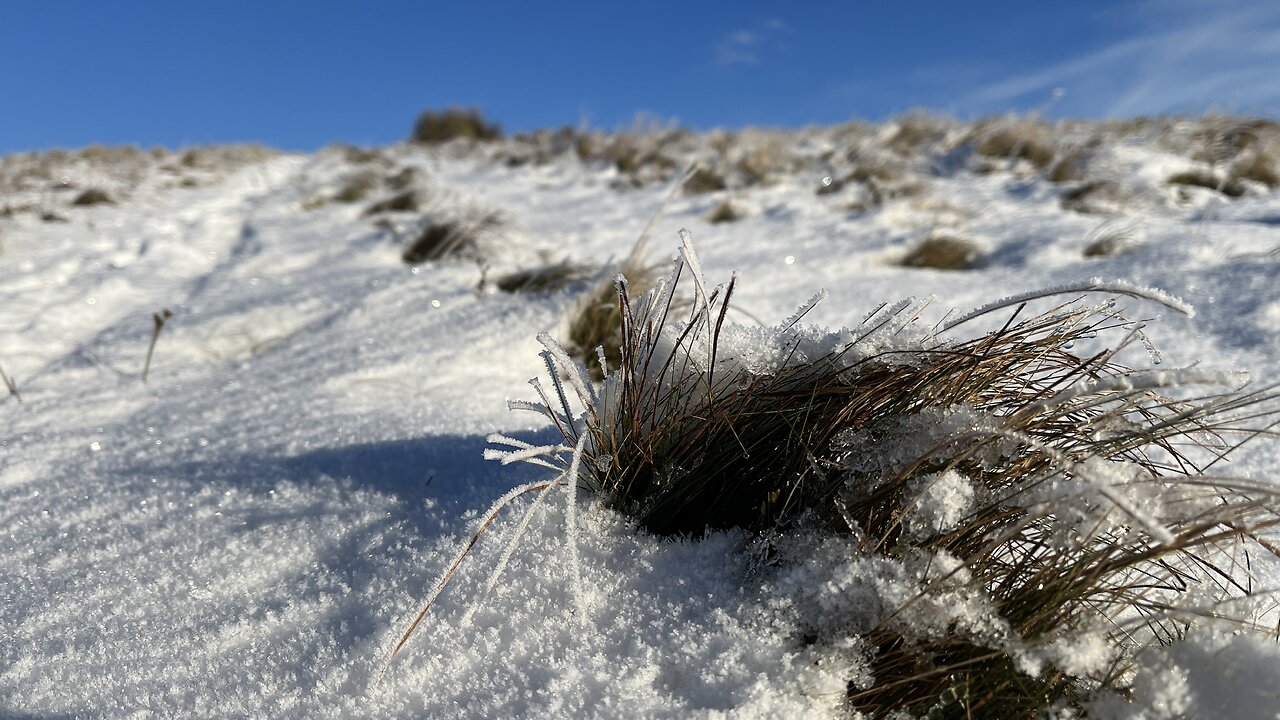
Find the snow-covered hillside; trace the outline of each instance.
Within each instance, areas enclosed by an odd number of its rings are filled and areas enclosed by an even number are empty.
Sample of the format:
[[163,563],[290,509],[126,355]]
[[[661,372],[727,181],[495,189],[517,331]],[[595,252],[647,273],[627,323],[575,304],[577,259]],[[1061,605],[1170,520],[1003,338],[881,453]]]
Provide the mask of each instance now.
[[[931,319],[1019,292],[1097,277],[1159,288],[1196,306],[1189,319],[1130,300],[1132,318],[1165,314],[1144,329],[1169,366],[1249,371],[1257,384],[1280,380],[1280,197],[1261,168],[1271,133],[1225,119],[1046,126],[1016,120],[979,126],[911,118],[894,123],[801,131],[615,136],[566,132],[490,143],[326,149],[307,157],[246,147],[146,153],[101,149],[0,158],[0,367],[17,388],[0,401],[0,709],[2,717],[815,717],[839,714],[854,652],[809,646],[778,594],[786,581],[759,573],[747,534],[728,530],[694,541],[657,540],[582,497],[581,570],[592,613],[576,612],[564,547],[564,502],[540,509],[495,588],[463,623],[521,513],[502,515],[381,681],[375,682],[393,644],[491,501],[545,471],[482,460],[486,435],[497,432],[539,444],[558,440],[534,414],[508,412],[506,400],[531,398],[528,380],[544,371],[536,334],[563,335],[584,285],[544,294],[502,292],[496,282],[509,272],[566,260],[600,269],[626,255],[650,222],[649,259],[665,263],[689,228],[709,280],[739,275],[731,321],[777,323],[822,287],[830,294],[805,320],[829,327],[852,326],[885,301],[936,295]],[[1273,717],[1280,708],[1276,647],[1247,638],[1211,636],[1169,654],[1174,680],[1155,678],[1137,696],[1152,718],[1172,686],[1192,716]],[[477,231],[458,257],[407,264],[401,255],[436,222]],[[1233,475],[1271,481],[1280,476],[1275,442],[1249,443],[1227,469]],[[937,269],[924,251],[931,239],[951,246],[957,269]],[[159,311],[173,311],[156,341],[147,383],[140,379]],[[680,188],[682,168],[697,160],[707,171]],[[726,202],[740,218],[711,223]]]

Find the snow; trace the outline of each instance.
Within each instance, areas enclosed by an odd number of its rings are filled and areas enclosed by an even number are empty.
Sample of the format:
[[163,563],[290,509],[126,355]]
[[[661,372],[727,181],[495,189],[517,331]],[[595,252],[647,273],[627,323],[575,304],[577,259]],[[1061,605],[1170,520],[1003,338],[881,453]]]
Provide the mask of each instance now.
[[[310,156],[263,153],[216,155],[185,171],[173,156],[144,156],[108,165],[53,158],[50,173],[78,187],[106,186],[117,204],[73,208],[70,195],[0,173],[0,203],[54,209],[69,222],[44,222],[32,211],[0,217],[0,365],[23,395],[0,400],[0,710],[5,717],[816,717],[839,714],[846,681],[866,671],[846,637],[808,645],[798,639],[815,627],[867,628],[935,569],[853,559],[826,540],[793,538],[795,562],[770,575],[756,567],[757,543],[738,531],[678,542],[647,536],[581,494],[568,505],[558,490],[526,517],[535,494],[515,498],[478,542],[404,649],[378,680],[391,649],[492,502],[517,486],[555,477],[544,467],[484,460],[491,433],[516,450],[562,442],[535,412],[509,412],[508,403],[532,398],[527,380],[544,372],[539,333],[559,337],[574,294],[510,295],[482,291],[482,269],[464,260],[404,266],[401,242],[417,215],[362,216],[366,203],[319,202],[364,168],[348,154],[329,149]],[[787,331],[850,327],[888,301],[933,297],[928,324],[1056,286],[1116,293],[1132,318],[1165,310],[1130,296],[1152,297],[1175,309],[1143,329],[1171,367],[1196,366],[1206,376],[1246,370],[1257,383],[1275,382],[1280,368],[1280,193],[1258,190],[1229,203],[1209,191],[1170,201],[1161,180],[1192,162],[1164,147],[1116,141],[1101,163],[1137,195],[1123,253],[1088,259],[1081,251],[1108,218],[1063,210],[1056,186],[1013,166],[985,175],[912,165],[909,174],[926,188],[861,213],[846,209],[847,196],[814,193],[831,169],[803,161],[769,184],[687,197],[658,184],[618,190],[616,170],[567,156],[512,168],[480,149],[394,146],[380,150],[379,174],[415,167],[433,212],[501,211],[507,224],[484,242],[493,271],[562,258],[598,264],[625,256],[650,221],[653,261],[681,253],[713,282],[739,272],[734,305]],[[1211,635],[1152,654],[1134,705],[1100,699],[1098,708],[1119,716],[1275,717],[1277,649],[1253,638]],[[979,239],[987,261],[966,272],[902,268],[892,262],[938,226]],[[946,529],[973,499],[973,487],[953,471],[922,485],[914,533]],[[958,597],[905,618],[927,633],[983,617],[977,599]],[[1280,467],[1274,442],[1244,446],[1230,474],[1269,482]],[[741,345],[757,339],[755,363],[771,363],[777,336],[730,312]],[[1105,662],[1106,649],[1082,640],[1053,651],[1082,667]],[[174,311],[158,340],[148,382],[140,378],[156,311]],[[707,224],[709,210],[728,196],[748,213],[740,222]],[[843,136],[821,129],[791,143],[816,157]],[[1005,312],[969,315],[974,328],[1003,323]],[[504,573],[491,574],[509,545]],[[698,252],[677,234],[688,227]],[[1150,363],[1140,349],[1125,362]]]

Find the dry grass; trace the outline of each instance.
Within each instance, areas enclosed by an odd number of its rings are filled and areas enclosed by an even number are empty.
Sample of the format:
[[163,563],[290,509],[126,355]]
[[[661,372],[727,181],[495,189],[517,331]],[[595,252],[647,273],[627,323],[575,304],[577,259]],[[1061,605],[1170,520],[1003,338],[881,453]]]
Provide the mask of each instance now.
[[728,200],[723,200],[714,207],[708,214],[706,218],[707,222],[711,224],[717,224],[735,222],[743,217],[745,213]]
[[946,270],[964,270],[972,267],[981,259],[981,252],[977,244],[966,238],[949,234],[936,233],[929,236],[909,252],[898,263],[904,267]]
[[[794,155],[794,150],[788,141],[793,139],[778,137],[772,133],[762,136],[755,133],[745,132],[739,137],[739,142],[747,143],[747,147],[734,164],[745,185],[767,184],[796,171],[802,164],[801,160]],[[727,155],[730,148],[726,147],[721,151],[721,155]]]
[[440,221],[429,219],[421,225],[415,237],[402,252],[402,260],[408,265],[417,265],[427,262],[449,259],[483,260],[482,239],[502,226],[505,222],[501,214],[494,211],[471,210],[465,213],[459,218]]
[[72,202],[71,204],[75,206],[89,206],[107,204],[115,204],[115,200],[106,191],[96,188],[89,188],[80,193]]
[[1078,146],[1058,155],[1046,173],[1046,179],[1054,183],[1061,183],[1084,180],[1087,176],[1087,169],[1092,152],[1092,148],[1084,146]]
[[708,167],[698,165],[688,174],[682,186],[683,193],[690,196],[720,191],[727,188],[727,184],[723,176]]
[[[1260,629],[1232,613],[1228,602],[1253,595],[1251,555],[1276,552],[1260,535],[1280,524],[1280,497],[1274,487],[1210,474],[1213,467],[1244,441],[1275,436],[1280,397],[1274,386],[1249,393],[1222,374],[1191,371],[1137,372],[1115,362],[1122,350],[1142,340],[1141,325],[1118,314],[1112,300],[1090,305],[1084,298],[1094,291],[1130,295],[1185,310],[1177,300],[1129,286],[1089,284],[1011,298],[974,311],[930,331],[917,327],[922,305],[881,306],[850,333],[822,337],[795,328],[818,297],[774,330],[783,353],[771,364],[753,369],[739,361],[724,331],[735,280],[708,291],[687,238],[683,254],[666,280],[638,297],[620,280],[614,292],[622,326],[621,356],[598,391],[551,339],[544,337],[554,394],[536,384],[543,402],[519,406],[545,414],[564,435],[564,444],[543,449],[495,436],[518,449],[485,454],[505,462],[524,458],[563,470],[557,479],[518,487],[497,501],[437,585],[391,654],[401,650],[456,569],[502,508],[522,494],[581,484],[655,534],[693,536],[708,528],[741,527],[765,534],[794,529],[845,537],[850,560],[865,558],[903,568],[923,558],[935,574],[922,576],[915,594],[853,638],[837,615],[803,642],[855,642],[866,651],[869,672],[847,686],[849,706],[872,717],[1037,718],[1052,710],[1079,713],[1098,691],[1127,693],[1139,652],[1178,639],[1197,624],[1225,619],[1242,632]],[[944,524],[931,519],[922,501],[937,478],[949,474],[971,485],[973,499]],[[1052,651],[1060,642],[1103,636],[1112,653],[1101,663],[1073,666]],[[1007,314],[998,329],[965,337],[965,328],[998,312]],[[1117,345],[1078,355],[1070,350],[1101,335],[1119,335]],[[975,603],[987,610],[978,618],[947,617],[948,603]],[[683,307],[673,302],[680,281],[692,275],[696,299]],[[1034,315],[1027,304],[1054,299],[1058,304]],[[585,410],[576,415],[565,390],[570,387]],[[942,619],[919,623],[921,605]]]
[[579,133],[575,139],[577,155],[583,163],[601,163],[611,166],[621,175],[619,187],[639,187],[669,180],[681,163],[677,158],[688,155],[692,148],[691,136],[687,131],[677,128],[662,128],[656,125],[637,123],[633,129],[611,135],[600,133]]
[[1246,180],[1262,184],[1268,188],[1273,189],[1280,186],[1280,170],[1276,159],[1262,150],[1258,150],[1249,154],[1231,165],[1231,177],[1238,180]]
[[891,125],[887,130],[887,137],[884,141],[885,148],[900,156],[908,157],[917,156],[925,149],[943,145],[953,124],[951,121],[922,112],[912,112],[892,121]]
[[1233,198],[1237,198],[1243,196],[1247,190],[1237,181],[1227,176],[1220,176],[1212,172],[1195,170],[1174,174],[1168,178],[1167,183],[1171,185],[1198,187],[1212,190]]
[[500,127],[484,118],[478,109],[449,108],[439,111],[428,110],[419,115],[410,138],[414,142],[429,144],[441,144],[458,138],[482,141],[499,139],[502,135]]
[[544,165],[559,157],[575,153],[581,158],[590,155],[591,136],[585,133],[581,134],[571,126],[564,126],[554,131],[543,129],[514,136],[509,143],[498,151],[497,156],[509,167],[518,167],[528,165]]
[[1051,129],[1042,122],[1023,118],[1010,118],[979,123],[973,131],[974,151],[981,156],[1014,160],[1025,160],[1038,170],[1046,170],[1057,156]]
[[22,397],[16,384],[8,374],[0,366],[0,381],[2,381],[6,388],[10,396],[15,398],[20,404],[22,401]]
[[422,205],[422,197],[418,191],[410,189],[399,193],[389,198],[370,204],[362,214],[368,216],[395,212],[408,213],[420,212]]
[[572,262],[567,258],[558,262],[533,268],[523,269],[501,276],[492,282],[495,287],[504,293],[552,293],[585,283],[591,275],[593,270],[590,266]]
[[345,204],[350,204],[362,201],[379,185],[379,177],[376,173],[369,171],[362,171],[354,174],[347,179],[333,197],[333,201]]
[[[849,703],[874,718],[901,711],[943,718],[988,717],[1033,718],[1055,705],[1078,709],[1099,688],[1124,692],[1137,652],[1181,637],[1201,616],[1253,591],[1244,574],[1248,553],[1271,552],[1254,538],[1280,521],[1276,489],[1207,473],[1240,442],[1263,434],[1278,412],[1274,387],[1251,393],[1222,389],[1223,376],[1194,372],[1140,373],[1115,364],[1116,353],[1139,337],[1136,327],[1106,304],[1070,297],[1038,315],[1023,315],[1031,295],[952,321],[947,330],[961,330],[976,317],[1009,307],[1003,327],[964,340],[930,334],[890,350],[873,350],[912,326],[919,309],[904,304],[872,315],[849,340],[818,356],[793,355],[773,370],[751,371],[718,354],[734,281],[708,292],[697,277],[698,297],[681,323],[669,298],[688,266],[677,264],[667,284],[637,298],[621,283],[615,293],[624,331],[620,365],[610,371],[598,400],[582,381],[571,381],[587,410],[576,423],[562,392],[560,410],[543,409],[583,456],[563,463],[607,505],[630,515],[653,534],[686,535],[726,526],[762,530],[806,526],[853,537],[856,554],[905,562],[920,555],[953,560],[956,568],[928,581],[915,597],[862,637],[870,655],[871,682],[849,686]],[[940,633],[921,632],[905,620],[912,604],[945,600],[950,592],[984,599],[1005,630],[992,635],[957,624]],[[974,484],[977,501],[950,525],[932,527],[912,515],[931,479],[949,471]],[[1070,672],[1035,649],[1095,631],[1104,635],[1116,653],[1104,666]],[[1126,333],[1116,348],[1078,356],[1067,349],[1100,333]],[[1179,600],[1189,590],[1220,605],[1199,611]],[[955,411],[974,418],[944,432],[936,419]],[[779,330],[785,338],[804,309]],[[900,458],[882,448],[907,448]]]
[[421,172],[417,168],[411,167],[405,167],[386,178],[385,183],[389,189],[396,192],[400,192],[413,187],[421,182],[422,176]]
[[622,358],[623,334],[622,315],[616,302],[615,279],[621,276],[629,286],[644,291],[654,286],[661,277],[661,266],[648,264],[641,252],[633,251],[628,258],[603,275],[579,300],[568,321],[566,349],[584,363],[593,379],[602,380],[606,371],[595,348],[601,348],[604,361],[609,367],[616,367]]
[[182,168],[227,172],[246,166],[260,163],[279,155],[279,151],[260,145],[249,143],[191,148],[182,152],[178,157],[178,163]]
[[1062,209],[1086,214],[1095,214],[1108,215],[1122,213],[1130,201],[1126,192],[1118,183],[1108,180],[1096,180],[1063,191],[1061,198]]
[[1082,256],[1091,258],[1116,256],[1130,251],[1140,243],[1140,230],[1136,225],[1111,222],[1106,222],[1091,231],[1085,240],[1085,244],[1082,250]]

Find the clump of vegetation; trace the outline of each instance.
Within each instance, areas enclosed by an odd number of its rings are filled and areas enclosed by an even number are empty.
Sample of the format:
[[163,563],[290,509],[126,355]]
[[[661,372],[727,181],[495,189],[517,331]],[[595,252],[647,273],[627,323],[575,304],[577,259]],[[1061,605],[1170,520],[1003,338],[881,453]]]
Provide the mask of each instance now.
[[396,212],[419,212],[421,208],[421,197],[419,192],[411,189],[399,193],[389,198],[370,204],[364,212],[365,216]]
[[734,140],[743,147],[734,166],[745,185],[768,184],[799,169],[803,162],[796,156],[793,145],[794,140],[773,132],[746,130],[739,135],[725,135],[723,141],[725,145],[719,152],[727,157],[734,148]]
[[494,286],[500,291],[508,293],[553,293],[585,282],[590,276],[593,270],[590,266],[572,262],[567,258],[558,262],[521,270],[506,274],[493,281]]
[[1007,119],[985,123],[980,123],[973,132],[974,151],[981,156],[1014,160],[1025,160],[1038,170],[1045,170],[1053,161],[1057,153],[1048,127],[1040,122],[1029,119]]
[[1239,159],[1231,165],[1231,177],[1238,180],[1246,180],[1258,183],[1273,189],[1280,186],[1280,172],[1277,168],[1277,160],[1259,149],[1245,158]]
[[446,259],[460,259],[483,260],[482,238],[504,225],[504,220],[501,214],[495,211],[472,211],[459,218],[440,221],[429,219],[421,225],[415,237],[402,252],[402,260],[408,265],[417,265],[427,262]]
[[190,148],[182,152],[178,158],[178,163],[181,167],[209,171],[229,171],[245,166],[259,163],[279,155],[279,151],[258,144],[248,143]]
[[417,168],[411,167],[405,167],[386,178],[385,183],[390,190],[398,192],[403,191],[416,185],[421,181],[421,173]]
[[427,144],[440,144],[459,138],[481,141],[494,140],[502,137],[500,126],[487,120],[477,108],[447,108],[439,111],[432,110],[424,111],[416,121],[410,139],[415,142]]
[[923,149],[944,143],[951,124],[945,120],[922,112],[911,112],[893,121],[884,141],[884,147],[900,156],[915,156]]
[[705,166],[698,165],[689,173],[682,184],[682,188],[685,195],[696,195],[724,190],[728,187],[725,179],[717,172]]
[[364,148],[346,143],[335,143],[325,147],[323,151],[339,154],[345,162],[356,165],[389,165],[390,161],[379,148]]
[[379,182],[379,176],[375,173],[366,171],[357,173],[347,179],[333,197],[334,202],[349,204],[362,201],[376,188]]
[[690,134],[685,130],[637,121],[635,128],[614,135],[578,133],[575,139],[575,151],[583,163],[603,163],[613,167],[620,175],[618,186],[622,188],[642,186],[668,180],[680,164],[675,158],[691,151]]
[[1119,255],[1129,251],[1140,243],[1140,232],[1137,225],[1129,224],[1118,224],[1114,222],[1107,222],[1094,229],[1086,239],[1082,252],[1084,257],[1105,257]]
[[[494,508],[520,493],[581,485],[655,534],[684,535],[733,526],[763,533],[800,529],[845,539],[824,545],[825,561],[870,570],[875,578],[844,592],[851,577],[813,592],[859,594],[818,605],[808,641],[861,648],[868,664],[847,690],[851,707],[876,718],[899,712],[931,717],[1038,717],[1048,712],[1080,712],[1099,694],[1128,692],[1139,654],[1146,648],[1174,642],[1253,590],[1237,578],[1250,553],[1273,553],[1259,534],[1280,523],[1280,497],[1272,486],[1208,474],[1237,443],[1259,435],[1279,411],[1275,387],[1247,393],[1228,375],[1193,371],[1138,372],[1117,364],[1116,355],[1140,338],[1140,325],[1116,313],[1113,302],[1085,303],[1089,292],[1126,294],[1186,310],[1176,299],[1130,286],[1092,283],[1008,299],[949,321],[942,332],[962,331],[977,318],[1008,311],[998,330],[956,339],[916,326],[922,307],[909,302],[883,307],[852,330],[827,334],[797,325],[818,298],[768,333],[742,335],[724,323],[735,281],[708,290],[688,244],[667,281],[638,297],[620,280],[615,297],[624,328],[621,358],[597,391],[553,340],[544,336],[549,366],[568,378],[538,403],[519,406],[545,414],[564,435],[563,446],[491,452],[494,458],[554,460],[564,471],[558,479],[519,488]],[[1078,356],[1068,349],[1106,332],[1125,332],[1117,346]],[[697,297],[684,313],[670,301],[684,275],[692,276]],[[1083,663],[1068,648],[1100,637],[1108,652]],[[1024,314],[1029,302],[1063,297],[1044,313]],[[1251,628],[1244,618],[1231,618],[1238,631]]]
[[1055,183],[1061,183],[1084,180],[1087,174],[1087,167],[1091,151],[1090,147],[1080,146],[1072,149],[1057,156],[1045,176],[1048,181]]
[[89,206],[105,204],[115,204],[115,200],[104,190],[96,188],[89,188],[80,193],[71,203],[75,206]]
[[[661,277],[661,267],[647,264],[639,245],[626,259],[600,278],[595,285],[581,296],[567,323],[566,349],[587,367],[591,377],[597,380],[603,379],[607,365],[614,366],[621,360],[623,337],[622,315],[616,302],[615,280],[622,277],[628,286],[646,290],[654,286]],[[600,354],[594,351],[600,347]]]
[[543,129],[514,136],[511,143],[499,151],[498,155],[508,167],[518,167],[530,164],[543,165],[558,157],[577,152],[580,159],[590,155],[591,136],[566,125],[554,131]]
[[1229,177],[1217,175],[1211,172],[1194,170],[1171,175],[1167,180],[1168,184],[1174,185],[1198,187],[1212,190],[1233,198],[1242,197],[1246,191],[1243,185]]
[[718,224],[731,222],[735,222],[743,217],[743,212],[729,200],[726,199],[718,203],[710,212],[707,216],[707,222],[711,224]]
[[930,235],[904,256],[898,263],[904,267],[946,270],[961,270],[973,267],[981,257],[981,252],[976,243],[966,238],[949,234],[935,233]]
[[1124,190],[1118,183],[1108,180],[1095,180],[1064,191],[1061,197],[1061,204],[1064,210],[1088,214],[1116,214],[1122,212],[1126,205],[1128,198]]

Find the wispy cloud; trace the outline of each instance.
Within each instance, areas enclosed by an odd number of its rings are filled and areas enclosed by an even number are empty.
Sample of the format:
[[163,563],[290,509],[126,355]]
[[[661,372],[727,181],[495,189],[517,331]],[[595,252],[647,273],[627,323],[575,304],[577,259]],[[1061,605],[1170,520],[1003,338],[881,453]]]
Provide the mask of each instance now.
[[756,65],[760,63],[764,54],[781,46],[782,36],[790,30],[784,21],[775,18],[765,20],[748,29],[738,29],[723,37],[715,46],[715,63],[723,68],[742,65]]
[[1212,2],[1148,2],[1137,7],[1135,32],[1108,45],[1033,71],[981,83],[955,102],[962,111],[984,113],[1040,105],[1059,87],[1066,92],[1064,105],[1074,114],[1116,116],[1213,109],[1257,110],[1280,107],[1280,3],[1222,1]]

